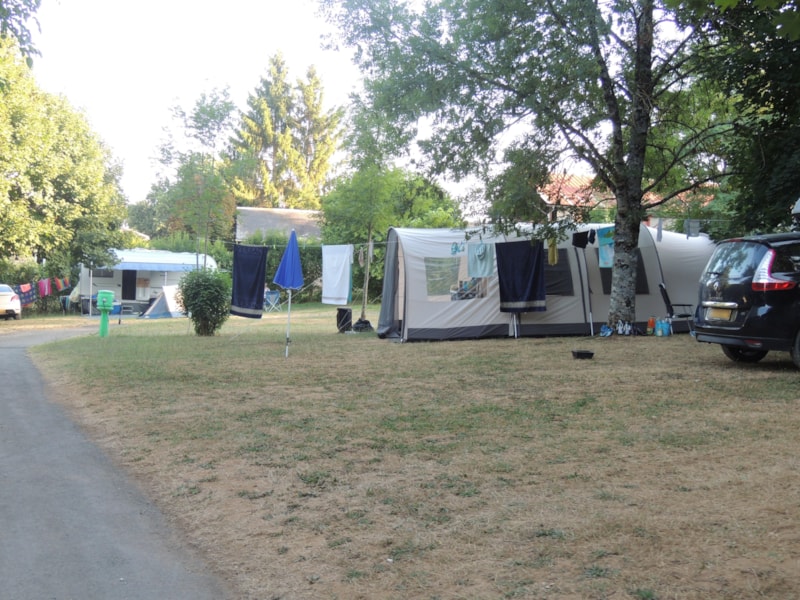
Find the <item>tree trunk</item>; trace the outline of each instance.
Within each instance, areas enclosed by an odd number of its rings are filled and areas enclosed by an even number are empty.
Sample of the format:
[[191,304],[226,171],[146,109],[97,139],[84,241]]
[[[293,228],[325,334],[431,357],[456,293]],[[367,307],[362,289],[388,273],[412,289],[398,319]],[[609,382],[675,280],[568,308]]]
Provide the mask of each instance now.
[[638,261],[637,249],[639,241],[641,194],[632,193],[626,185],[617,198],[618,209],[615,221],[614,254],[608,322],[609,326],[613,327],[620,321],[634,323],[636,314],[636,280]]
[[[642,207],[642,185],[648,136],[650,131],[654,89],[652,65],[654,0],[642,0],[637,18],[636,45],[634,52],[634,97],[631,105],[630,134],[626,153],[620,139],[615,147],[616,171],[613,176],[617,206],[617,214],[615,220],[614,257],[608,325],[614,327],[618,321],[634,322],[636,315],[636,295],[637,253],[640,225],[643,216]],[[625,154],[624,161],[618,160]]]

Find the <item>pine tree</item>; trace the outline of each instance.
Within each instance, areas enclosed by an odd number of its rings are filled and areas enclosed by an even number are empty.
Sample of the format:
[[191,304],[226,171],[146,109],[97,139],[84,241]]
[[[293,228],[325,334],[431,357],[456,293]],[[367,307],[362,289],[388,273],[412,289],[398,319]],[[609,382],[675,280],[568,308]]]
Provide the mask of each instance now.
[[241,124],[231,144],[233,160],[236,164],[233,191],[240,205],[251,206],[300,208],[318,208],[330,168],[330,162],[339,141],[338,129],[342,116],[341,108],[324,112],[322,83],[313,67],[309,68],[306,81],[298,81],[294,88],[289,85],[287,68],[282,56],[278,54],[270,59],[269,73],[247,100],[247,109],[242,115]]
[[298,95],[295,117],[295,135],[296,151],[298,155],[297,175],[300,185],[299,208],[319,209],[322,195],[324,194],[333,156],[337,148],[340,137],[339,127],[344,113],[340,108],[325,112],[323,108],[323,92],[322,83],[314,67],[310,67],[307,72],[306,81],[298,81],[297,87]]

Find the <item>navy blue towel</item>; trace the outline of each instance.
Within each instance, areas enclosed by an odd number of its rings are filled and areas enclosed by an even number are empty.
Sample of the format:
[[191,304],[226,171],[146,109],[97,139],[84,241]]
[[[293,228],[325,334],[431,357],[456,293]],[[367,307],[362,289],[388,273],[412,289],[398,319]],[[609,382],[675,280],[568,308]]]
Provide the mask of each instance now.
[[519,242],[496,243],[495,248],[500,298],[500,311],[517,313],[541,311],[546,311],[546,291],[544,274],[545,264],[544,258],[545,254],[543,242],[517,241]]
[[231,314],[249,318],[261,318],[263,310],[266,267],[268,247],[262,246],[249,246],[236,244],[233,248],[233,285],[231,309]]

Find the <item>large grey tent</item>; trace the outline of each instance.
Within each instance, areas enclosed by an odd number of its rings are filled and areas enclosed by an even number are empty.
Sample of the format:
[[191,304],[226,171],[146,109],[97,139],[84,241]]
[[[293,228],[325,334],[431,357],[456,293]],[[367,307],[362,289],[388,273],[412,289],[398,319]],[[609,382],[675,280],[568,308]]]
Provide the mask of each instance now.
[[[387,239],[383,295],[377,332],[380,337],[403,341],[461,339],[512,336],[587,335],[598,333],[608,314],[610,300],[611,268],[602,267],[601,250],[597,239],[583,247],[573,245],[572,235],[557,245],[557,264],[544,264],[545,293],[542,311],[515,313],[501,311],[495,245],[524,239],[512,236],[444,229],[390,228]],[[640,232],[636,300],[636,324],[643,329],[650,316],[663,317],[666,310],[657,285],[664,281],[673,302],[696,303],[698,279],[715,245],[706,236],[691,237],[665,230],[662,234],[642,224]],[[470,259],[482,249],[488,263],[477,277]],[[606,230],[611,224],[581,225],[575,232],[579,235]],[[676,324],[676,329],[688,331],[688,323]]]

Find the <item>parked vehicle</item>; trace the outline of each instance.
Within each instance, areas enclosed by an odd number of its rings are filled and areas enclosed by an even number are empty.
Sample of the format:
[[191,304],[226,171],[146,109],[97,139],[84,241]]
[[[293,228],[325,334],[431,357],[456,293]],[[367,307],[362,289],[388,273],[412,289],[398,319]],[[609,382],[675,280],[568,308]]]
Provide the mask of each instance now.
[[717,246],[701,276],[698,302],[694,317],[695,334],[697,341],[720,344],[725,355],[733,361],[756,363],[772,351],[789,351],[796,367],[800,368],[800,231],[785,233],[758,235],[726,240]]
[[0,284],[0,316],[6,319],[13,318],[18,320],[21,319],[22,312],[20,299],[18,295],[11,286],[4,284]]

